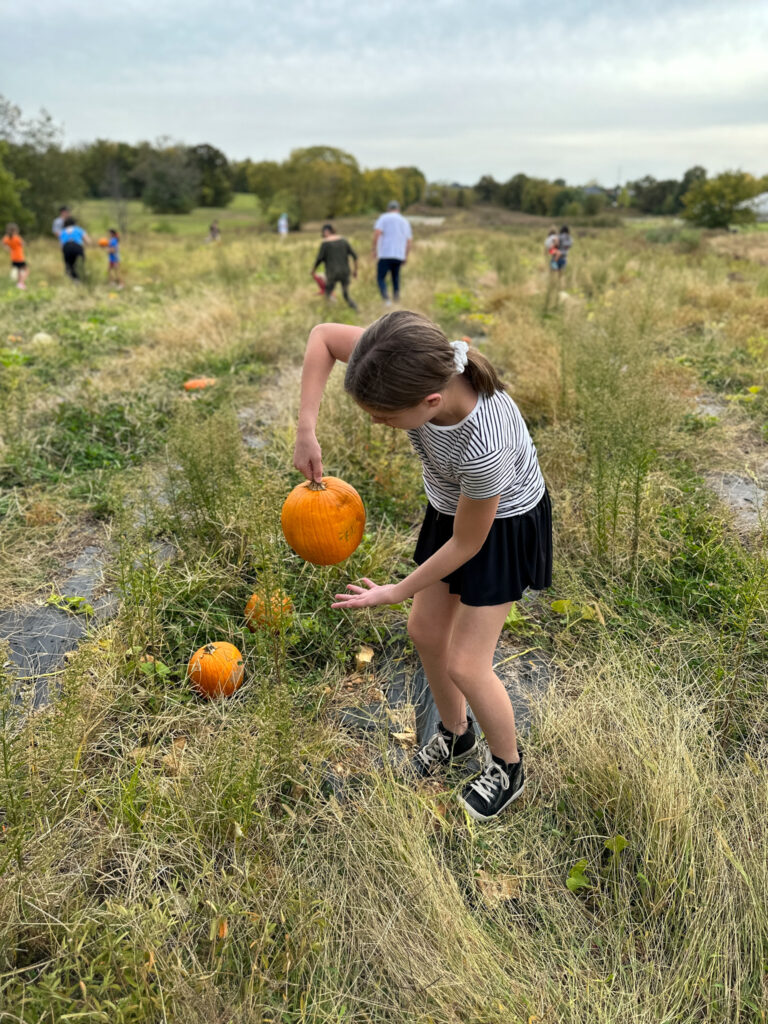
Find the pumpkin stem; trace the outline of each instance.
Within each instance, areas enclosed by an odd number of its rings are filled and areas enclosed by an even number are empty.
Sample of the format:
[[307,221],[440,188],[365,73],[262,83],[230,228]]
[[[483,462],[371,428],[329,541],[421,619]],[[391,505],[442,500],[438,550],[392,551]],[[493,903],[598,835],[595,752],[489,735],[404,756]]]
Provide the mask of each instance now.
[[313,480],[310,480],[307,485],[307,488],[312,491],[322,491],[327,489],[327,485],[321,482],[317,482]]
[[206,654],[214,654],[216,651],[216,646],[212,643],[208,643],[204,649]]

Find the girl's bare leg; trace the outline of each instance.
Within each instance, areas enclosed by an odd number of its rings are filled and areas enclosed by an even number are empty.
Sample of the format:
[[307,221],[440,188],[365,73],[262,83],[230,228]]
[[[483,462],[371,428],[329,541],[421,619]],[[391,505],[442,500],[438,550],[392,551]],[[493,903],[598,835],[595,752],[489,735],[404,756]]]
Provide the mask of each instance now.
[[467,729],[466,702],[464,694],[457,687],[448,671],[447,664],[451,638],[459,605],[459,597],[449,593],[448,584],[438,582],[414,595],[408,622],[408,631],[415,645],[423,665],[431,691],[444,726],[456,735],[462,735]]
[[475,607],[459,604],[454,617],[447,655],[447,673],[457,690],[466,697],[484,733],[492,753],[508,762],[519,761],[514,711],[507,692],[493,669],[493,658],[504,621],[511,607],[511,602],[502,605]]

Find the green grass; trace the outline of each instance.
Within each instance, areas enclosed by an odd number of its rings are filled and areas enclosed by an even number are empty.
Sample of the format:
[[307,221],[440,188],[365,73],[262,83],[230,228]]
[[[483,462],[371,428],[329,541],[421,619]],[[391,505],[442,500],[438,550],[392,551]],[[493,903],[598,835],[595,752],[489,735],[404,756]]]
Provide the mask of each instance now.
[[[92,252],[89,285],[76,289],[63,280],[58,252],[45,239],[30,245],[31,290],[22,295],[0,280],[4,336],[0,336],[0,582],[8,604],[46,599],[61,563],[95,537],[111,550],[110,585],[121,598],[116,619],[97,623],[62,671],[56,703],[22,722],[10,709],[10,667],[0,659],[0,1020],[147,1022],[506,1024],[513,1022],[763,1022],[768,993],[768,913],[765,639],[768,602],[765,536],[746,536],[706,484],[707,471],[756,471],[763,456],[764,383],[766,303],[759,264],[733,260],[704,235],[696,248],[636,231],[592,229],[577,237],[562,297],[548,285],[535,230],[474,227],[471,214],[417,237],[403,280],[407,305],[437,317],[451,335],[469,334],[497,364],[533,430],[555,511],[556,566],[552,591],[527,607],[508,635],[552,662],[554,687],[537,708],[526,750],[530,779],[525,799],[497,823],[481,828],[463,817],[445,786],[413,788],[388,766],[386,740],[354,737],[335,724],[338,706],[372,701],[386,651],[402,639],[405,608],[352,615],[330,609],[332,597],[350,578],[392,579],[407,572],[423,505],[418,466],[402,433],[372,426],[344,395],[336,373],[323,400],[319,434],[327,470],[356,485],[369,512],[364,542],[345,565],[323,569],[301,562],[281,541],[279,507],[299,475],[290,467],[300,362],[308,330],[329,312],[313,295],[314,230],[282,239],[258,232],[258,216],[240,196],[222,217],[223,245],[202,244],[213,210],[169,220],[173,233],[150,230],[160,219],[137,209],[124,248],[126,290],[112,293]],[[214,639],[233,641],[243,653],[246,683],[229,701],[205,703],[188,687],[185,665],[196,647]],[[295,609],[276,632],[248,632],[242,610],[254,590],[288,593]],[[353,288],[365,323],[380,313],[372,263],[364,260]],[[363,684],[349,680],[360,643],[374,647],[374,675]],[[702,420],[693,396],[719,391],[727,412]],[[215,388],[192,398],[180,386],[193,373],[217,377]],[[362,249],[371,225],[356,219],[340,226]],[[93,232],[110,217],[103,202],[81,211]],[[328,772],[347,779],[346,801],[335,796]]]

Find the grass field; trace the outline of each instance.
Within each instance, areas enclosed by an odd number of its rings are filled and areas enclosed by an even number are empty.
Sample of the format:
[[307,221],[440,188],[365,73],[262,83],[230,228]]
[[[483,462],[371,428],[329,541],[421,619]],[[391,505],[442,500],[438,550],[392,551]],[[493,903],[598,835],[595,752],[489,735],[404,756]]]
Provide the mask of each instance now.
[[[768,235],[711,236],[672,225],[577,231],[568,277],[552,287],[542,268],[540,228],[479,226],[472,210],[417,232],[404,280],[404,303],[435,318],[450,336],[470,335],[500,369],[531,428],[554,503],[556,556],[553,590],[526,604],[508,630],[519,653],[534,651],[551,662],[553,686],[538,706],[526,751],[530,779],[525,797],[499,821],[481,829],[466,819],[443,786],[414,789],[391,767],[386,737],[367,740],[340,727],[334,713],[342,701],[370,699],[384,654],[402,632],[406,608],[351,615],[330,610],[331,595],[352,577],[387,579],[406,572],[422,507],[419,467],[403,436],[370,423],[343,395],[337,371],[324,401],[319,432],[327,469],[358,488],[368,511],[367,534],[347,564],[322,570],[298,561],[280,537],[279,506],[298,475],[290,468],[299,368],[308,329],[327,314],[309,275],[319,238],[315,227],[284,239],[247,229],[250,212],[238,203],[222,220],[223,244],[201,244],[212,212],[164,220],[171,228],[131,231],[123,246],[125,290],[108,288],[103,253],[89,252],[87,285],[68,284],[52,241],[29,245],[30,291],[0,282],[0,583],[5,607],[45,601],[65,562],[90,543],[110,552],[109,587],[120,596],[116,617],[97,621],[56,678],[61,693],[50,707],[22,719],[12,704],[12,671],[0,663],[0,1022],[77,1022],[498,1024],[764,1022],[768,1005],[768,713],[765,646],[768,588],[765,522],[742,515],[716,481],[768,477]],[[247,683],[230,701],[203,703],[184,680],[189,655],[213,638],[233,641],[244,653]],[[379,315],[367,219],[339,224],[362,255],[358,321],[337,301],[330,316],[364,324]],[[254,589],[287,591],[296,609],[276,633],[246,631],[241,610]],[[362,642],[374,648],[373,675],[355,678],[353,656]],[[181,383],[197,373],[217,377],[217,386],[191,399]],[[109,225],[104,206],[82,211],[93,235]],[[329,766],[349,783],[342,801],[326,785]],[[166,562],[154,557],[161,542],[175,552]]]

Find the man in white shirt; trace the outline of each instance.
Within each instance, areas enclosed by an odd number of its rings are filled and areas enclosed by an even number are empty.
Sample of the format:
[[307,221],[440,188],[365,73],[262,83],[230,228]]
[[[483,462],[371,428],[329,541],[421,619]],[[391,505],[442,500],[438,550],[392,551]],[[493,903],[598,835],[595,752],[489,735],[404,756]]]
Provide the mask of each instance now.
[[70,212],[68,207],[63,206],[59,208],[58,216],[52,221],[52,232],[58,240],[63,228],[64,221]]
[[373,254],[377,261],[377,281],[382,297],[387,305],[391,304],[387,289],[387,274],[391,276],[394,302],[399,300],[399,276],[401,267],[406,261],[412,245],[412,230],[409,222],[400,212],[400,204],[394,200],[387,205],[387,212],[381,215],[375,223],[373,238]]

